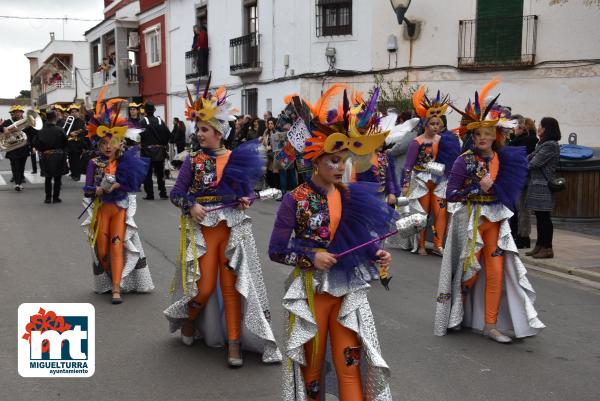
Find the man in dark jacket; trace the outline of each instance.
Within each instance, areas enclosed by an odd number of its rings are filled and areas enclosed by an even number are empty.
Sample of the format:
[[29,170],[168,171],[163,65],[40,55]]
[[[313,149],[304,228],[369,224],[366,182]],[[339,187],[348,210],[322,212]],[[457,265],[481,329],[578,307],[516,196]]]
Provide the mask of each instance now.
[[61,180],[64,168],[65,160],[65,149],[67,146],[67,139],[64,130],[60,127],[56,125],[57,120],[57,116],[55,112],[51,111],[47,113],[47,119],[46,124],[35,139],[34,146],[40,153],[43,160],[45,173],[45,203],[60,203]]
[[178,154],[184,151],[186,143],[186,134],[185,125],[177,118],[173,118],[173,128],[171,132],[171,138],[170,143],[175,144],[176,150]]
[[[24,189],[23,185],[25,181],[24,173],[26,161],[30,154],[30,147],[27,145],[11,150],[6,153],[6,158],[10,159],[11,169],[15,185],[15,190],[19,192]],[[19,105],[13,105],[9,110],[10,118],[3,122],[0,127],[0,134],[4,133],[9,126],[23,118],[24,111],[24,107]],[[28,137],[33,136],[35,131],[31,126],[23,130]]]
[[151,164],[148,173],[144,182],[144,190],[146,194],[145,200],[154,200],[154,195],[152,172],[156,174],[159,193],[161,199],[168,199],[166,191],[164,176],[164,166],[167,153],[167,149],[170,138],[170,132],[162,120],[158,117],[154,117],[155,107],[152,102],[147,102],[144,107],[146,115],[141,121],[141,127],[145,130],[140,134],[141,140],[142,155],[151,159]]
[[68,135],[66,149],[70,170],[70,177],[75,181],[79,181],[83,168],[87,167],[81,165],[82,154],[84,147],[84,139],[86,135],[86,129],[85,122],[80,117],[80,106],[77,104],[73,104],[69,106],[68,110],[70,114],[74,119]]

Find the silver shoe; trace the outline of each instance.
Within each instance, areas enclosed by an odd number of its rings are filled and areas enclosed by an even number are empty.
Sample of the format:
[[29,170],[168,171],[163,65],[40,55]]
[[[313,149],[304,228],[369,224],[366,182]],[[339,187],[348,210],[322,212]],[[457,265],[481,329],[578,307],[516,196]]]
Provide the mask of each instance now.
[[[243,366],[243,361],[241,351],[241,345],[239,340],[236,340],[232,341],[228,341],[228,365],[233,368],[237,368]],[[233,357],[229,354],[231,346],[237,347],[239,357]]]
[[491,326],[486,325],[483,332],[483,335],[497,342],[507,344],[512,342],[511,338],[503,334],[499,331],[496,329],[495,325],[489,325]]

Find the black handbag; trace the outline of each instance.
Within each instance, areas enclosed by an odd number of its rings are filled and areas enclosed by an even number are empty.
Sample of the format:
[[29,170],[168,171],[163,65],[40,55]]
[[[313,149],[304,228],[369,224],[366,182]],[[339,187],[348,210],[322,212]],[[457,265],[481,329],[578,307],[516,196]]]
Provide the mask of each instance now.
[[151,145],[149,146],[144,148],[143,151],[145,157],[149,157],[150,158],[152,162],[157,162],[164,161],[167,155],[167,153],[165,147],[161,145]]
[[545,173],[543,168],[539,168],[542,174],[546,180],[548,184],[548,186],[551,192],[555,193],[556,192],[560,192],[566,189],[566,179],[562,177],[557,177],[550,180],[548,178]]

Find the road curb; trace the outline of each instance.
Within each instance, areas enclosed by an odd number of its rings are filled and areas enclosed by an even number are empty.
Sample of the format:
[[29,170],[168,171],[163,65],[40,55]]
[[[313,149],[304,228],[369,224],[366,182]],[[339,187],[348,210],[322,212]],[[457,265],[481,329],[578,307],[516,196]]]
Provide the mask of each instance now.
[[600,283],[600,274],[595,272],[575,267],[561,266],[560,265],[526,256],[521,256],[521,260],[526,264],[530,266],[534,266],[549,270],[555,271],[564,274],[578,277],[598,283]]

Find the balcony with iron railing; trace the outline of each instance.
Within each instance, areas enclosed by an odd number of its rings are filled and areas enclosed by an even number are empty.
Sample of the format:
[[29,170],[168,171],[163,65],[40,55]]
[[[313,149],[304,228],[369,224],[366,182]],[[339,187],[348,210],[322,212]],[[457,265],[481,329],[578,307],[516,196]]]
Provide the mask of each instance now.
[[459,69],[480,70],[515,69],[532,67],[535,63],[537,28],[538,16],[534,15],[497,18],[480,18],[472,20],[459,20],[459,46],[458,65]]
[[256,32],[236,38],[230,40],[230,74],[238,76],[255,74],[259,74],[262,70],[262,65],[260,59],[260,35]]
[[185,53],[185,71],[186,81],[188,82],[200,80],[207,80],[209,73],[209,57],[210,49],[195,49]]

